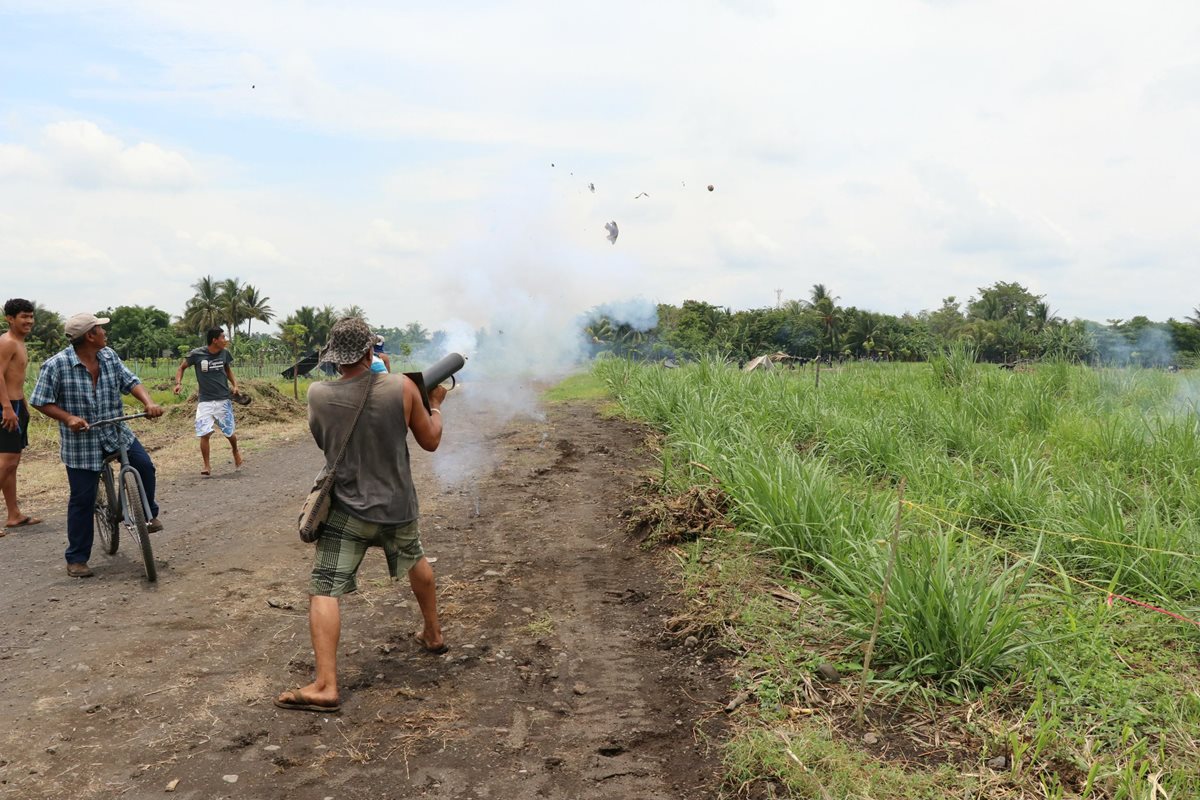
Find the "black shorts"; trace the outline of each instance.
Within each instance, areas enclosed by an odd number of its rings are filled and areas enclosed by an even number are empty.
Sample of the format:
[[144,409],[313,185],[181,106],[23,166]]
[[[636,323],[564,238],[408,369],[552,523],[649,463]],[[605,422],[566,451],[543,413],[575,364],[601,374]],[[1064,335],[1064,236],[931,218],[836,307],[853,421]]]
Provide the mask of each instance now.
[[17,414],[19,423],[17,431],[10,431],[6,428],[0,427],[0,453],[19,453],[28,446],[28,429],[30,417],[26,404],[21,400],[11,401],[13,409]]

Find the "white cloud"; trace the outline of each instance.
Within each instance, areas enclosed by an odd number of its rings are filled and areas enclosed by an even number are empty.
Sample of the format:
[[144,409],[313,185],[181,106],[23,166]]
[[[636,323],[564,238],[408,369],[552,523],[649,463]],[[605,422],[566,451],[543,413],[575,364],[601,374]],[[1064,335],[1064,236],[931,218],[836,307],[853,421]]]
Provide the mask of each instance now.
[[104,132],[94,123],[83,119],[50,123],[44,130],[44,155],[64,179],[75,186],[94,189],[111,187],[166,190],[184,189],[197,184],[198,178],[192,166],[183,155],[149,142],[140,142],[128,146],[116,137]]
[[203,234],[195,240],[196,248],[216,258],[227,269],[251,266],[284,264],[286,260],[274,244],[256,236],[240,236],[225,232],[210,231]]
[[41,158],[27,148],[19,145],[0,143],[0,179],[9,180],[40,177],[45,171],[45,166]]
[[421,253],[423,248],[420,236],[416,231],[397,229],[389,220],[375,219],[370,222],[364,241],[367,248],[379,254],[394,256],[411,256]]

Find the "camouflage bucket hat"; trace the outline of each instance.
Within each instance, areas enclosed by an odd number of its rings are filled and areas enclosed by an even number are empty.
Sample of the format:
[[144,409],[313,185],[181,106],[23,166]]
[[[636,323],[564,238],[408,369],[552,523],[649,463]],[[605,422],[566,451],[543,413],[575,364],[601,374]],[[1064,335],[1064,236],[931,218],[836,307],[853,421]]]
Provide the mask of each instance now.
[[341,365],[353,364],[361,359],[374,345],[375,335],[365,321],[356,317],[348,317],[340,320],[334,324],[330,331],[328,342],[320,354],[320,362]]

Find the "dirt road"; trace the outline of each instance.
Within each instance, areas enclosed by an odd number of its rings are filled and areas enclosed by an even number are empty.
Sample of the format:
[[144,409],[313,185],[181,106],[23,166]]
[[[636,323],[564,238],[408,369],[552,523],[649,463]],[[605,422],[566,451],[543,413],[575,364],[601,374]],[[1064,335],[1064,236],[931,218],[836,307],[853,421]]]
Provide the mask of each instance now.
[[305,590],[311,554],[291,528],[299,502],[319,464],[319,454],[303,433],[261,452],[242,472],[220,471],[210,479],[164,475],[159,484],[165,531],[155,536],[160,582],[149,586],[128,543],[111,559],[95,551],[93,579],[70,579],[64,570],[65,527],[61,511],[41,526],[0,538],[0,709],[0,796],[27,798],[158,798],[177,779],[173,798],[587,798],[712,798],[717,764],[705,740],[718,738],[726,685],[719,663],[664,632],[672,603],[660,553],[647,553],[625,538],[618,513],[630,504],[645,461],[640,430],[581,405],[552,407],[543,421],[526,416],[497,427],[484,409],[447,403],[447,435],[439,454],[414,453],[426,551],[434,558],[449,654],[427,655],[410,638],[420,619],[406,584],[390,586],[381,553],[371,553],[360,574],[360,593],[344,601],[340,661],[344,709],[335,716],[276,710],[271,701],[278,691],[308,682],[311,669]]

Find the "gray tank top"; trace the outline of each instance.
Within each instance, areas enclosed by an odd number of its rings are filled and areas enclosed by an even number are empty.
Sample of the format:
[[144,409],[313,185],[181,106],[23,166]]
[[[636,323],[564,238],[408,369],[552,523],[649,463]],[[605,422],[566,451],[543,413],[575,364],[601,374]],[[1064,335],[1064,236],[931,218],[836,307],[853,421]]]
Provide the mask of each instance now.
[[371,397],[351,438],[335,481],[334,492],[336,503],[351,515],[364,521],[383,524],[406,524],[418,518],[418,503],[411,475],[404,404],[404,379],[402,375],[367,372],[352,379],[312,383],[308,391],[309,428],[317,444],[325,454],[326,464],[321,476],[333,465],[366,388],[365,381],[373,378],[375,382]]

